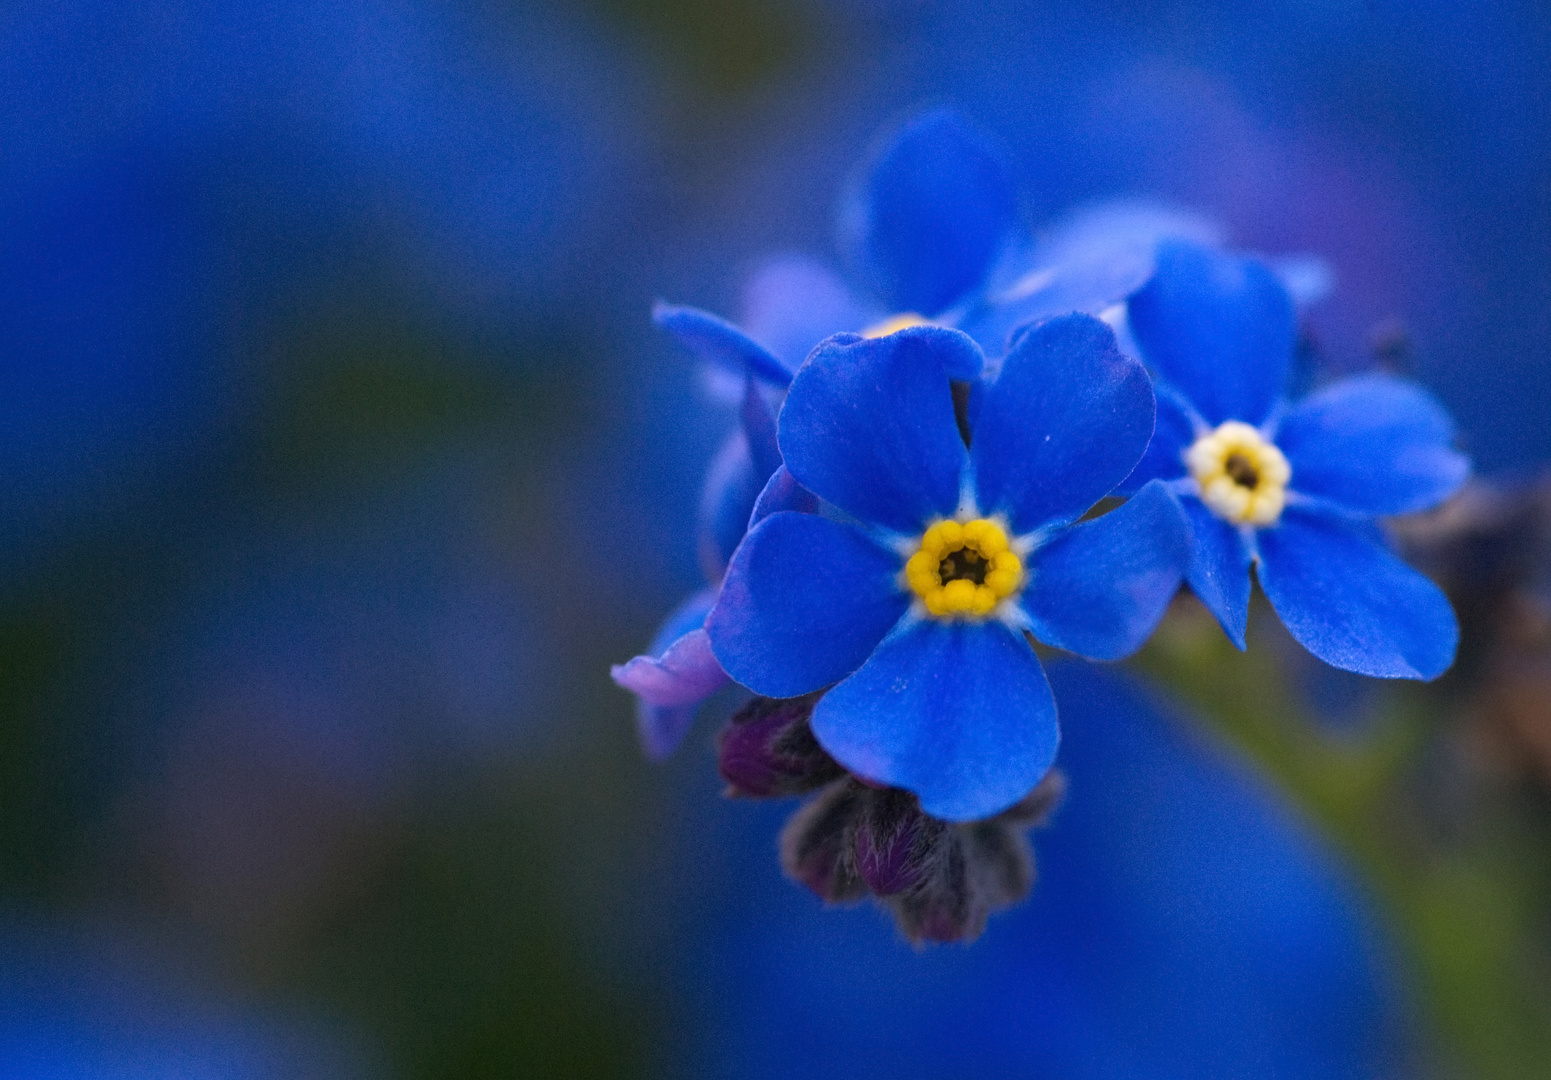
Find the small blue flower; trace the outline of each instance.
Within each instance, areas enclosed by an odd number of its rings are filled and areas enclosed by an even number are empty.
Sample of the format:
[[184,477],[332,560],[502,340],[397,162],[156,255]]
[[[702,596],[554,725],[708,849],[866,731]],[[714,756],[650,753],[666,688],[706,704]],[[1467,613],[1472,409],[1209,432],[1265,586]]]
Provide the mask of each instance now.
[[1373,373],[1336,381],[1293,406],[1284,400],[1297,331],[1293,305],[1282,283],[1263,264],[1181,241],[1160,246],[1155,277],[1129,301],[1130,328],[1157,381],[1158,430],[1129,487],[1162,478],[1181,496],[1195,538],[1187,580],[1239,648],[1244,648],[1251,566],[1275,610],[1295,639],[1317,657],[1336,667],[1377,677],[1432,679],[1453,661],[1458,635],[1454,613],[1440,590],[1388,551],[1373,519],[1428,509],[1454,492],[1469,475],[1469,461],[1451,446],[1455,430],[1447,413],[1427,392],[1409,381]]
[[817,347],[794,379],[778,421],[785,466],[800,484],[856,522],[809,514],[774,513],[754,527],[735,554],[706,627],[715,656],[733,679],[764,697],[792,697],[835,684],[813,709],[812,729],[826,750],[859,777],[916,792],[926,813],[952,821],[985,818],[1015,803],[1041,779],[1054,757],[1058,738],[1055,703],[1026,636],[1097,659],[1119,659],[1141,645],[1177,588],[1188,556],[1187,527],[1176,502],[1160,484],[1147,487],[1121,508],[1085,524],[1072,523],[1130,473],[1152,434],[1154,408],[1150,383],[1140,364],[1119,353],[1111,329],[1087,315],[1069,315],[1040,325],[1020,335],[995,378],[976,383],[968,406],[969,448],[960,434],[949,382],[982,371],[984,354],[968,335],[941,327],[916,327],[877,340],[840,334]]
[[[782,466],[773,421],[758,384],[784,391],[811,346],[835,332],[870,327],[875,336],[927,321],[915,309],[936,311],[980,285],[1003,247],[1017,212],[1011,184],[997,151],[949,110],[937,110],[916,118],[883,147],[847,210],[845,231],[863,277],[875,284],[881,308],[857,299],[827,271],[793,276],[767,324],[781,350],[774,352],[731,323],[698,308],[658,303],[652,316],[731,385],[742,385],[742,426],[720,449],[709,470],[701,507],[700,544],[702,563],[713,588],[690,598],[666,620],[649,652],[611,670],[616,682],[639,696],[638,727],[649,757],[665,757],[682,741],[700,704],[728,681],[706,645],[701,624],[729,558],[752,523],[779,509],[807,511],[813,501]],[[968,380],[979,375],[979,367],[957,373]]]

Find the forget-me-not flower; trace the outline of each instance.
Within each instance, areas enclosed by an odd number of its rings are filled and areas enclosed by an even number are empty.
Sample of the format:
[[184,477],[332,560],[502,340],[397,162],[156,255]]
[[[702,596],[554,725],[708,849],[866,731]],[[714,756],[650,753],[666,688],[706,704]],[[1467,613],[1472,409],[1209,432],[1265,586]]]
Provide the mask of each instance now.
[[916,309],[936,312],[979,287],[1002,248],[1015,218],[1015,202],[1005,166],[995,149],[950,110],[936,110],[914,119],[881,149],[846,212],[849,245],[863,277],[874,285],[876,300],[858,300],[841,284],[822,274],[818,280],[799,274],[767,325],[777,342],[773,350],[728,321],[698,308],[657,304],[653,319],[725,378],[742,385],[742,426],[722,445],[709,470],[701,506],[700,557],[712,587],[690,597],[665,620],[647,653],[613,669],[614,680],[639,697],[638,728],[649,756],[666,757],[684,737],[700,704],[728,682],[707,645],[702,625],[729,557],[747,530],[757,501],[765,491],[762,516],[780,508],[806,510],[806,495],[780,466],[780,453],[760,385],[781,392],[791,383],[792,373],[813,345],[834,332],[867,328],[876,336],[926,320]]
[[1188,555],[1186,523],[1163,485],[1148,486],[1119,509],[1084,524],[1072,524],[1130,473],[1149,442],[1155,413],[1150,382],[1140,364],[1118,352],[1111,329],[1091,317],[1073,314],[1038,325],[1019,336],[994,379],[978,381],[968,402],[968,441],[959,430],[949,379],[975,379],[985,359],[971,337],[944,327],[913,327],[879,339],[840,334],[817,347],[795,378],[779,417],[778,436],[786,467],[800,484],[849,518],[776,512],[753,528],[735,554],[706,625],[712,651],[730,677],[762,696],[790,698],[835,684],[814,707],[810,725],[823,747],[851,772],[867,780],[913,791],[931,816],[955,822],[989,817],[1032,790],[1051,765],[1059,738],[1055,702],[1026,635],[1089,657],[1114,660],[1140,647],[1178,586]]
[[1185,242],[1161,245],[1155,275],[1129,302],[1130,329],[1157,382],[1158,431],[1130,486],[1162,478],[1180,494],[1193,531],[1193,554],[1186,578],[1238,647],[1244,647],[1252,565],[1264,592],[1293,637],[1322,661],[1369,676],[1432,679],[1451,664],[1459,635],[1454,615],[1442,592],[1386,549],[1373,519],[1427,509],[1453,493],[1469,474],[1469,461],[1452,447],[1454,428],[1444,409],[1421,387],[1390,375],[1368,374],[1335,381],[1294,405],[1284,399],[1297,332],[1293,305],[1283,284],[1261,263]]

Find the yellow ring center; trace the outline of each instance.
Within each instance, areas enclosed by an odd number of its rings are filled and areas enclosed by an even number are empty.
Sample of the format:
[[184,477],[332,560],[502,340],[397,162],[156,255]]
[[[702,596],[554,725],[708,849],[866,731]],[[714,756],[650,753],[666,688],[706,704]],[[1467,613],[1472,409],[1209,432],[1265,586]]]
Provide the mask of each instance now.
[[1286,458],[1278,448],[1251,425],[1238,421],[1227,421],[1195,442],[1184,454],[1185,464],[1199,485],[1202,502],[1219,517],[1231,523],[1267,526],[1277,523],[1284,507],[1291,470]]
[[1024,574],[1021,559],[1010,547],[1005,531],[992,520],[977,519],[966,522],[947,520],[932,525],[922,535],[918,549],[906,562],[904,572],[908,583],[932,617],[950,619],[958,617],[985,618],[1003,601],[1015,595],[1022,587]]
[[862,331],[862,336],[871,339],[886,337],[902,330],[916,327],[933,325],[930,320],[915,312],[903,312],[885,318]]

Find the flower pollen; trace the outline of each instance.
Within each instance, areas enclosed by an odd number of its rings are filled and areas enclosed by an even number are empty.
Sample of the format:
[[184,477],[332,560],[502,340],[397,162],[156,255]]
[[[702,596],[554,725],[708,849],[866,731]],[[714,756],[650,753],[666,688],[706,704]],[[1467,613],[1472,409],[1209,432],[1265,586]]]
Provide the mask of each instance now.
[[889,316],[868,327],[862,332],[862,336],[869,339],[882,338],[903,330],[921,326],[935,325],[930,320],[915,312],[904,312]]
[[1280,450],[1251,425],[1238,421],[1228,421],[1198,439],[1184,454],[1186,465],[1199,485],[1202,502],[1222,519],[1238,525],[1269,526],[1278,522],[1286,500],[1286,488],[1292,474],[1287,460]]
[[1005,531],[992,520],[977,519],[966,522],[943,520],[931,526],[922,535],[919,548],[906,562],[904,573],[909,584],[933,618],[986,618],[1002,601],[1017,594],[1023,583],[1022,561],[1010,547]]

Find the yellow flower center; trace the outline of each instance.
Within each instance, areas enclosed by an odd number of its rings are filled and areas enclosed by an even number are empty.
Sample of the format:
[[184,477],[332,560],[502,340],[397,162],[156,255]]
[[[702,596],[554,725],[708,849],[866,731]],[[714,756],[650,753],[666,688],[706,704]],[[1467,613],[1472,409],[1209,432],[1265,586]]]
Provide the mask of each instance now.
[[932,525],[923,533],[918,550],[907,560],[904,573],[912,590],[919,596],[930,615],[940,618],[985,618],[1004,600],[1015,595],[1023,585],[1022,559],[1011,549],[1005,531],[992,520],[977,519],[966,522],[947,520]]
[[1287,460],[1280,450],[1254,427],[1240,421],[1227,421],[1195,442],[1183,455],[1187,466],[1200,487],[1201,499],[1217,516],[1232,523],[1267,527],[1278,521],[1286,501],[1286,488],[1292,474]]
[[930,320],[915,312],[904,312],[886,318],[865,329],[862,333],[865,338],[871,339],[884,337],[908,328],[933,325]]

